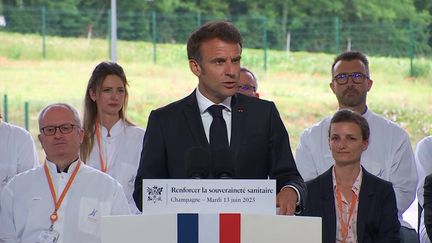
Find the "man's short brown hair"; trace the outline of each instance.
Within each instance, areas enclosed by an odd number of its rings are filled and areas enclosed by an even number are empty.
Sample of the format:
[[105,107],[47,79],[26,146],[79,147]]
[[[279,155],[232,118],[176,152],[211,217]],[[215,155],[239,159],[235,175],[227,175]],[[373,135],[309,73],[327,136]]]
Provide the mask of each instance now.
[[333,76],[335,64],[339,61],[345,61],[360,60],[364,65],[366,69],[367,74],[370,78],[369,67],[369,62],[365,54],[364,54],[360,52],[352,51],[348,51],[340,54],[335,58],[331,68],[331,72]]
[[193,59],[200,63],[202,58],[200,51],[200,47],[203,42],[211,39],[216,38],[229,43],[238,43],[242,48],[242,37],[238,29],[231,23],[227,21],[211,21],[206,23],[198,29],[192,33],[188,40],[187,44],[187,48],[188,60]]

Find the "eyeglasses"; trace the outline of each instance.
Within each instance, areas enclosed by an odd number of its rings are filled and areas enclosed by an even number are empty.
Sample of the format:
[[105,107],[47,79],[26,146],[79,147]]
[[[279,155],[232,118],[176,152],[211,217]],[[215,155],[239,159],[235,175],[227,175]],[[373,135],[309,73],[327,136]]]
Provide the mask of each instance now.
[[354,84],[358,84],[363,83],[365,79],[369,79],[370,78],[366,75],[362,73],[358,72],[354,72],[350,74],[346,73],[342,73],[337,75],[333,78],[333,81],[336,81],[337,84],[342,85],[343,85],[349,82],[348,81],[349,77],[351,77]]
[[47,126],[40,129],[43,133],[44,135],[48,136],[52,136],[56,134],[57,129],[59,129],[62,134],[68,134],[72,132],[74,127],[79,127],[79,126],[71,124],[62,124],[64,125],[56,126]]
[[255,92],[256,92],[256,87],[253,86],[248,84],[244,84],[246,85],[240,85],[239,88],[240,89],[244,91],[254,90],[252,91]]

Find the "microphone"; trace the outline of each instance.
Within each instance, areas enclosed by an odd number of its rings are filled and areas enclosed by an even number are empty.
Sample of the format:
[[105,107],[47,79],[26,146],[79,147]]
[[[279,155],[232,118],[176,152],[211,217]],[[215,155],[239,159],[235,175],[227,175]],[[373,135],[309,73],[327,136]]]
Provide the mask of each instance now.
[[235,175],[234,162],[234,158],[232,153],[230,149],[229,148],[225,148],[223,149],[217,150],[212,153],[213,165],[212,174],[215,178],[222,179],[230,179],[234,177]]
[[210,156],[209,151],[201,147],[193,147],[188,150],[185,154],[186,167],[187,177],[191,179],[204,179],[208,177],[209,176]]

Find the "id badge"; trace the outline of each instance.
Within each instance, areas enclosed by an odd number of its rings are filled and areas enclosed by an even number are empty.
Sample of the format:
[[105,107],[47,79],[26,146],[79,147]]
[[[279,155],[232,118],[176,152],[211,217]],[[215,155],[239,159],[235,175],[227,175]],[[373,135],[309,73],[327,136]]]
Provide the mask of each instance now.
[[36,243],[55,243],[57,242],[59,237],[59,233],[57,231],[53,230],[45,230],[41,232]]

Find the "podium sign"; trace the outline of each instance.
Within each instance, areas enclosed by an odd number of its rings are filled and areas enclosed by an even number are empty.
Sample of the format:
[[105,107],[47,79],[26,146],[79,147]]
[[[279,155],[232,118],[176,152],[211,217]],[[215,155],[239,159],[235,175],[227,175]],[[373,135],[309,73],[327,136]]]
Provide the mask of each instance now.
[[[265,242],[276,243],[320,243],[322,231],[321,224],[321,218],[313,217],[244,214],[238,215],[224,215],[229,217],[233,216],[237,223],[232,229],[224,226],[225,223],[222,215],[208,215],[204,214],[195,215],[161,214],[159,215],[106,216],[102,217],[101,238],[101,243],[117,243],[121,242],[134,243],[261,243]],[[193,220],[186,221],[181,218],[186,217]]]
[[204,180],[198,179],[194,180],[186,179],[182,180],[170,179],[143,179],[143,215],[157,214],[178,213],[229,213],[231,212],[276,215],[276,184],[275,180],[258,180],[214,179]]

